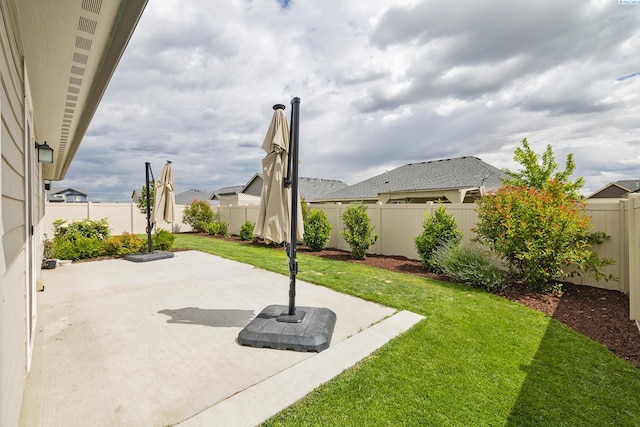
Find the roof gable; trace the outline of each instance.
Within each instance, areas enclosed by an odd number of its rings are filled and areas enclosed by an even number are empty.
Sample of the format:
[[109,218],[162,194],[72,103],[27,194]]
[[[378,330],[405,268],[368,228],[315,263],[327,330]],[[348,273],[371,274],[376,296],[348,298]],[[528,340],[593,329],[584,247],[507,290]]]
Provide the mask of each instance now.
[[76,189],[69,187],[55,187],[50,190],[50,195],[61,194],[66,195],[64,196],[71,195],[78,195],[86,197],[88,195],[87,190],[83,189]]
[[629,192],[633,192],[639,189],[640,189],[640,179],[635,179],[631,180],[623,180],[617,181],[613,184],[619,185],[618,186],[623,188]]
[[640,180],[622,180],[610,183],[603,187],[597,190],[590,195],[586,197],[587,199],[608,198],[620,198],[625,197],[628,193],[637,192],[640,188]]

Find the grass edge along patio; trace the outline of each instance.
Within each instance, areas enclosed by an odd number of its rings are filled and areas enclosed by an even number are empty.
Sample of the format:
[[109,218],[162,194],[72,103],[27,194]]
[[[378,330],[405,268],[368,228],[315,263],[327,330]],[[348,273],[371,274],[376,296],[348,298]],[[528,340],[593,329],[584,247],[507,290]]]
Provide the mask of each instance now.
[[[368,358],[317,389],[270,420],[265,425],[398,425],[582,425],[640,425],[640,370],[612,354],[608,349],[547,316],[493,295],[455,284],[435,281],[355,264],[329,260],[301,254],[299,279],[394,308],[412,311],[427,317],[421,323],[375,352]],[[175,248],[199,250],[287,275],[287,267],[283,251],[184,234],[176,236]]]

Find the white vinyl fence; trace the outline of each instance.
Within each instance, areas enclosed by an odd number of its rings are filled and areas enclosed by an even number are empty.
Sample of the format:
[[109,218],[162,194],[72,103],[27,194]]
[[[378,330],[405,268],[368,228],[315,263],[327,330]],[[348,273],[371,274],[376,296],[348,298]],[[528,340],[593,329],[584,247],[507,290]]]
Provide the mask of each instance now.
[[[602,257],[614,259],[615,264],[606,268],[606,273],[617,277],[619,281],[597,282],[590,278],[575,278],[575,283],[618,290],[631,295],[631,315],[635,320],[640,317],[640,195],[631,195],[629,199],[602,203],[587,203],[587,211],[591,218],[595,231],[603,231],[611,238],[595,248]],[[425,204],[413,204],[399,205],[383,204],[367,205],[368,213],[375,230],[379,235],[378,242],[369,249],[372,254],[403,256],[412,259],[419,259],[413,241],[421,231],[425,214],[432,214],[439,205],[430,202]],[[127,233],[145,234],[146,220],[135,204],[89,203],[47,203],[45,214],[46,233],[53,233],[51,224],[55,219],[76,220],[87,218],[96,219],[107,218],[113,234]],[[255,223],[259,206],[234,206],[214,207],[221,221],[228,222],[230,233],[238,234],[243,223],[248,220]],[[332,225],[332,232],[328,247],[349,250],[347,243],[339,235],[343,228],[342,215],[349,205],[337,204],[311,205],[315,209],[323,209]],[[474,237],[473,229],[477,223],[476,204],[443,204],[448,213],[452,214],[467,241]],[[183,206],[177,205],[175,222],[158,224],[158,228],[179,232],[191,231],[190,227],[182,222]]]

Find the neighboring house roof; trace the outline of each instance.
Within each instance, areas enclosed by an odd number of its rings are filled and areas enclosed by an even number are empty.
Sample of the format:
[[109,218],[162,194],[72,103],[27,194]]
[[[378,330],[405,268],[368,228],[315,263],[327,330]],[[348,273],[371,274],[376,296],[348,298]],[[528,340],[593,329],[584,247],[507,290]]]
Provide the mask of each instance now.
[[242,185],[238,185],[236,186],[231,186],[223,187],[213,191],[211,194],[212,194],[212,198],[217,198],[217,196],[226,195],[230,195],[234,194],[241,193],[244,186]]
[[47,201],[52,202],[86,202],[87,194],[87,190],[83,189],[76,189],[68,187],[52,187],[48,192],[47,197]]
[[640,188],[640,179],[634,179],[632,180],[622,180],[610,183],[586,197],[586,199],[601,198],[623,198],[629,193],[637,192]]
[[408,164],[368,179],[340,190],[323,195],[318,201],[378,201],[381,194],[413,193],[426,192],[469,190],[477,190],[482,186],[489,190],[496,189],[500,187],[505,176],[504,172],[499,169],[484,162],[477,157],[468,156],[455,158],[421,162]]
[[[337,180],[318,178],[299,177],[298,186],[300,197],[305,199],[308,202],[313,201],[328,193],[348,187],[344,182]],[[261,173],[256,173],[241,190],[240,192],[260,197],[263,183],[263,177]]]
[[50,191],[49,192],[50,195],[60,194],[69,195],[78,195],[86,197],[88,195],[86,189],[73,188],[69,187],[52,187]]
[[181,193],[175,194],[175,205],[184,205],[189,204],[196,200],[200,200],[209,201],[211,198],[211,193],[195,189],[191,189]]
[[308,202],[316,200],[329,193],[347,188],[347,184],[341,181],[337,180],[318,178],[313,178],[299,177],[299,190],[300,196],[304,198]]

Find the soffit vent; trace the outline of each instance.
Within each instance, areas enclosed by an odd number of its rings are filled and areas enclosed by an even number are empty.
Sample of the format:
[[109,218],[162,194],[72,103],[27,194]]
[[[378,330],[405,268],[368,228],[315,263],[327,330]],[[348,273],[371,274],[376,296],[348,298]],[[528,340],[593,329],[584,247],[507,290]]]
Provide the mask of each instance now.
[[[71,125],[75,119],[76,105],[83,87],[83,79],[88,62],[93,40],[89,37],[94,36],[98,25],[98,21],[84,16],[79,16],[77,31],[83,35],[77,34],[75,45],[76,51],[73,52],[73,62],[70,68],[69,83],[66,97],[65,108],[61,121],[59,145],[57,152],[58,160],[57,162],[58,168],[62,168],[64,158],[66,154],[66,146],[70,137],[70,133]],[[96,15],[100,14],[102,4],[102,0],[82,0],[81,8],[85,11]]]
[[86,65],[88,61],[88,55],[83,54],[76,52],[74,52],[73,61],[81,64],[85,64]]
[[83,0],[82,2],[82,6],[81,6],[83,10],[97,14],[99,14],[101,9],[102,1],[103,0]]
[[76,66],[72,66],[71,69],[71,74],[80,75],[80,76],[84,76],[85,69],[81,67]]
[[81,16],[79,19],[78,28],[78,30],[87,33],[91,34],[95,34],[96,27],[97,25],[97,21],[86,18]]
[[77,35],[75,44],[76,48],[77,48],[89,51],[91,48],[92,42],[93,41],[84,37],[78,36]]

